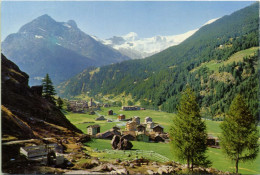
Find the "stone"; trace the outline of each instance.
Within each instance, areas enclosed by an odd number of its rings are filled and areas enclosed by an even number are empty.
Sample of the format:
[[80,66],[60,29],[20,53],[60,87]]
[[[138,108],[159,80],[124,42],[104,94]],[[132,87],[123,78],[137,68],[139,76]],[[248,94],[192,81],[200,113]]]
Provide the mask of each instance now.
[[110,174],[115,174],[116,175],[117,173],[118,172],[114,170],[109,173]]
[[91,163],[93,166],[97,166],[101,164],[100,163],[99,160],[95,159],[93,159],[92,158]]
[[152,175],[156,174],[155,173],[155,172],[151,170],[147,170],[147,174]]
[[152,162],[152,165],[156,167],[158,166],[158,163],[156,162]]
[[105,164],[101,165],[97,167],[96,167],[95,171],[110,172],[114,170],[115,170],[114,166],[110,164]]
[[124,161],[120,163],[120,165],[129,166],[130,166],[130,162],[128,161]]
[[121,150],[130,150],[133,146],[131,142],[125,139],[120,139],[120,141],[118,145],[118,149]]
[[122,169],[118,169],[116,170],[117,174],[128,174],[128,171],[124,168]]
[[117,149],[118,146],[117,146],[120,140],[120,136],[116,135],[113,136],[115,137],[113,137],[111,142],[112,148],[113,149]]
[[113,140],[112,138],[111,144],[113,149],[124,150],[130,150],[133,146],[131,142],[126,139],[124,139],[117,135],[114,135]]
[[80,136],[78,140],[77,138],[77,142],[84,143],[89,142],[87,141],[91,141],[91,139],[89,135],[85,135],[85,134],[81,136]]
[[158,173],[161,174],[169,174],[174,172],[174,170],[172,166],[162,166],[158,169]]
[[134,164],[132,163],[130,163],[129,167],[131,168],[135,168]]

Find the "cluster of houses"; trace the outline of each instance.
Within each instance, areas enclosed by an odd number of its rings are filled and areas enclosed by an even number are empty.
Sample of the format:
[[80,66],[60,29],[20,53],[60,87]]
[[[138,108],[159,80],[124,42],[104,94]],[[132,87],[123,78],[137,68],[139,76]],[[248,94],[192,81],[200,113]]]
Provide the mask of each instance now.
[[92,112],[93,114],[93,111],[100,110],[100,105],[95,103],[91,97],[91,100],[89,102],[85,101],[70,100],[68,103],[67,107],[68,111],[71,111],[75,113],[79,113]]
[[136,116],[130,119],[125,119],[125,115],[121,114],[117,117],[119,121],[127,121],[126,124],[125,130],[121,130],[120,128],[116,126],[109,130],[102,133],[100,133],[100,126],[98,125],[91,125],[87,127],[87,133],[92,136],[97,138],[104,139],[112,139],[114,135],[119,135],[124,137],[128,139],[129,140],[134,140],[147,142],[151,141],[160,142],[168,141],[169,139],[168,134],[164,132],[164,127],[160,125],[153,122],[151,117],[146,117],[143,124],[140,121],[140,117]]

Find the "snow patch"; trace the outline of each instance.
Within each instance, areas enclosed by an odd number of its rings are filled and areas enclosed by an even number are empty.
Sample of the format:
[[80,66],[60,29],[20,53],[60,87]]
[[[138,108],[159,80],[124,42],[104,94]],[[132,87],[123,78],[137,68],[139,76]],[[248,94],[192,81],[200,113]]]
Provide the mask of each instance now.
[[65,23],[62,25],[68,28],[72,28],[71,27],[69,24]]
[[46,30],[43,29],[39,27],[39,29],[45,32]]
[[39,35],[35,35],[35,38],[40,39],[44,38],[44,37]]
[[220,18],[215,18],[213,19],[212,19],[206,22],[203,26],[210,24],[214,22]]
[[124,38],[125,42],[121,44],[114,44],[113,45],[112,40],[102,40],[103,44],[112,46],[114,49],[119,50],[123,49],[134,50],[138,52],[143,53],[143,57],[157,53],[169,47],[176,45],[180,43],[195,33],[198,29],[195,29],[182,34],[177,35],[163,36],[156,36],[148,38],[138,38],[138,36],[135,32],[131,32],[121,37]]
[[57,45],[61,46],[61,44],[56,42],[56,46]]
[[127,34],[123,36],[122,36],[125,40],[130,41],[135,41],[138,37],[137,33],[133,32],[131,32]]

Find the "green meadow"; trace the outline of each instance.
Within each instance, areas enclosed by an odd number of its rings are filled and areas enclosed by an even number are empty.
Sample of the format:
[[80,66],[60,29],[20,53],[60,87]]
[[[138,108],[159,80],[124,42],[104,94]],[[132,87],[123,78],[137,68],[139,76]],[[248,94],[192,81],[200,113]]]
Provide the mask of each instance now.
[[[98,115],[81,114],[69,113],[71,112],[65,114],[68,119],[77,127],[86,133],[86,127],[90,125],[97,124],[101,125],[101,132],[111,129],[115,125],[121,126],[121,129],[124,129],[124,122],[120,122],[116,120],[118,114],[122,114],[126,115],[126,118],[130,118],[134,116],[139,116],[142,122],[144,122],[144,118],[148,116],[152,117],[153,121],[163,126],[166,133],[169,131],[172,119],[176,114],[157,111],[150,110],[130,111],[121,111],[119,107],[112,107],[110,108],[101,108],[101,111],[96,111],[100,115],[104,115],[106,119],[114,120],[114,122],[100,121],[95,121]],[[171,160],[182,162],[175,158],[172,154],[171,147],[169,143],[149,143],[143,142],[133,141],[133,152],[130,157],[129,154],[109,154],[105,152],[92,152],[96,148],[99,150],[112,150],[110,140],[94,139],[91,142],[85,143],[90,154],[94,156],[98,157],[104,160],[108,160],[115,159],[119,158],[123,160],[133,159],[137,156],[142,156],[148,158],[152,160],[157,160],[151,156],[147,156],[147,154],[140,154],[136,155],[135,151],[138,150],[149,151],[153,151]],[[235,172],[235,163],[230,161],[224,154],[221,149],[209,148],[207,152],[208,157],[212,162],[212,167],[223,171]],[[259,154],[256,160],[243,163],[242,161],[239,165],[239,173],[248,174],[260,174],[260,156]],[[221,132],[219,125],[221,122],[217,121],[205,120],[207,127],[207,132],[214,136],[219,136]],[[107,114],[109,109],[112,109],[117,115],[109,116]],[[91,122],[93,123],[86,123]]]
[[222,61],[212,60],[208,62],[203,63],[198,67],[190,71],[193,72],[199,69],[204,66],[208,68],[210,69],[208,70],[216,71],[220,68],[219,67],[228,65],[234,63],[232,62],[236,62],[243,61],[243,58],[247,56],[251,56],[255,54],[259,48],[260,47],[254,47],[247,49],[237,52],[231,56],[226,61]]

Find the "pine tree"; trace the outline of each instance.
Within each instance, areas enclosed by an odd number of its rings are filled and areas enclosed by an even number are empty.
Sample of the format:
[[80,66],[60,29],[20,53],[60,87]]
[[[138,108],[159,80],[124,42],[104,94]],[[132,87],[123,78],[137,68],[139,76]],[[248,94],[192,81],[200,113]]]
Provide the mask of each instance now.
[[191,89],[190,87],[187,87],[185,91],[183,92],[178,109],[177,117],[174,117],[172,125],[170,131],[171,142],[173,149],[173,154],[181,160],[186,160],[188,168],[193,170],[193,166],[196,165],[208,166],[210,163],[205,155],[207,149],[206,140],[207,139],[206,126],[202,120],[200,114],[200,110],[197,102],[196,101],[195,93]]
[[61,98],[59,97],[58,96],[57,102],[58,108],[61,109],[62,109],[63,102]]
[[56,94],[55,91],[54,87],[50,78],[48,74],[47,73],[45,77],[42,81],[43,91],[43,97],[49,101],[49,102],[54,103],[55,103],[55,100],[54,95]]
[[226,155],[233,161],[235,161],[236,169],[236,173],[238,173],[238,167],[239,161],[254,160],[257,156],[259,150],[259,146],[257,142],[259,136],[257,128],[257,122],[255,118],[251,113],[245,102],[244,98],[240,95],[237,95],[232,102],[229,110],[224,122],[220,125],[222,130],[221,141],[221,145]]

